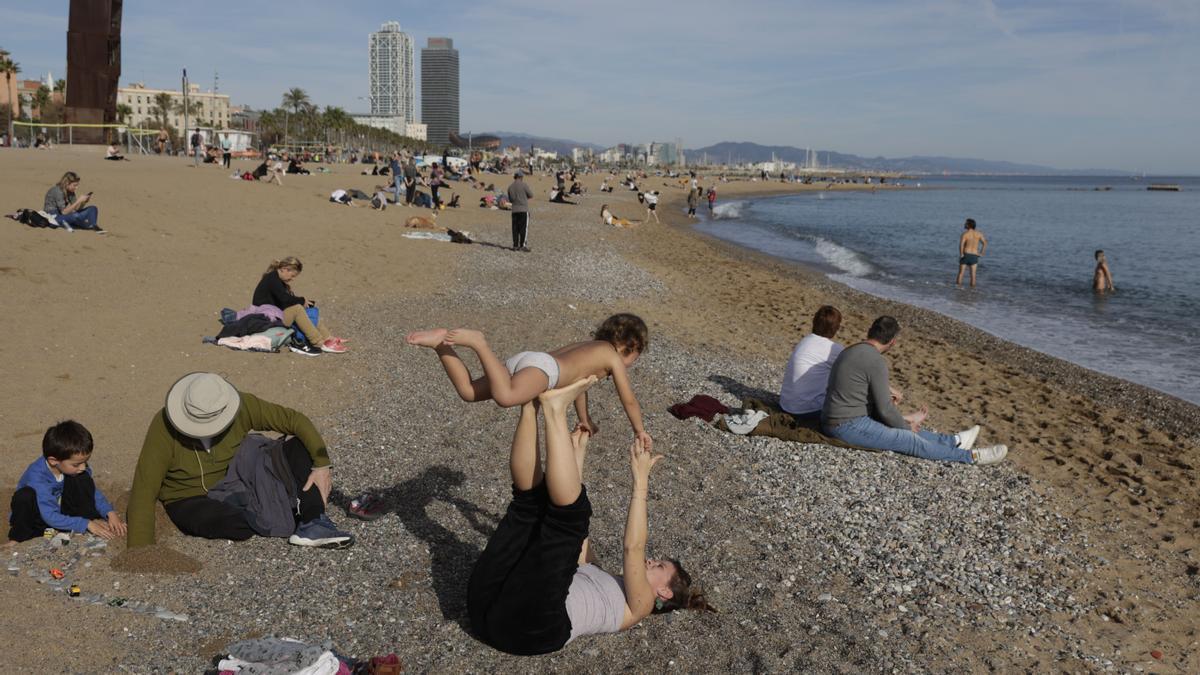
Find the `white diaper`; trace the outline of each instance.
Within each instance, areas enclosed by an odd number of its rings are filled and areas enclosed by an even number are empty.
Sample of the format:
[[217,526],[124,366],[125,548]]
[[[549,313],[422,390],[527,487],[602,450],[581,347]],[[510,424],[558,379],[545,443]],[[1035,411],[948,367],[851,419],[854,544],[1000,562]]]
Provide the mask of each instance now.
[[528,368],[536,368],[542,371],[548,378],[548,388],[552,389],[556,387],[559,377],[559,365],[555,358],[548,353],[525,351],[517,354],[509,358],[505,363],[507,369],[511,375],[515,375],[518,371]]

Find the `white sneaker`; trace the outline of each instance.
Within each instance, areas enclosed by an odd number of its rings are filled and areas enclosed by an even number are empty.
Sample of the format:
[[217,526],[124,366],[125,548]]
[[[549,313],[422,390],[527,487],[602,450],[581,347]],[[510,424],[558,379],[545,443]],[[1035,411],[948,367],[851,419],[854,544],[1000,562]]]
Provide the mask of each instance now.
[[961,431],[956,434],[958,438],[958,446],[960,449],[969,450],[973,449],[980,431],[980,426],[976,424],[968,429]]
[[1002,444],[998,444],[992,446],[976,449],[972,451],[975,465],[985,465],[997,463],[1001,461],[1006,457],[1008,450],[1007,446]]

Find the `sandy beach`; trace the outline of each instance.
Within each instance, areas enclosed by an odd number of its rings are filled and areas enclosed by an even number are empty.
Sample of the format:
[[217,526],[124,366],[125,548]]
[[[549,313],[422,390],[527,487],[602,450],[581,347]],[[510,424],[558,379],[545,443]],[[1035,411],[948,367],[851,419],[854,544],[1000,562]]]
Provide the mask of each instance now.
[[[221,373],[240,389],[309,414],[328,442],[335,469],[331,515],[359,538],[349,551],[314,551],[263,538],[236,544],[185,538],[160,519],[160,547],[126,556],[122,542],[89,549],[83,536],[61,551],[37,540],[0,551],[17,573],[0,581],[0,634],[31,648],[8,658],[15,671],[201,671],[228,641],[274,633],[333,645],[357,658],[395,651],[415,672],[622,670],[888,672],[1018,670],[1199,672],[1200,407],[1019,347],[944,316],[867,296],[805,269],[705,237],[689,228],[674,180],[648,178],[643,187],[663,191],[662,221],[620,231],[600,223],[601,203],[623,218],[646,218],[633,192],[595,193],[602,176],[590,175],[576,207],[545,202],[552,177],[535,176],[529,254],[509,252],[509,213],[476,208],[481,192],[456,184],[463,208],[442,211],[437,224],[472,233],[476,246],[404,238],[403,219],[426,210],[345,208],[327,202],[332,189],[374,187],[359,165],[334,165],[330,174],[285,177],[283,187],[232,180],[221,169],[158,156],[106,163],[99,147],[49,150],[0,150],[0,198],[4,211],[41,206],[44,193],[68,169],[80,174],[109,234],[32,229],[5,219],[0,227],[0,278],[8,337],[0,346],[0,494],[5,503],[48,426],[65,417],[83,421],[97,440],[92,470],[109,497],[123,504],[148,422],[180,375],[201,370]],[[432,355],[402,342],[409,329],[464,325],[482,329],[499,355],[583,340],[601,319],[619,310],[639,313],[651,327],[651,347],[631,376],[664,463],[651,480],[650,553],[682,558],[721,613],[653,617],[626,634],[581,640],[555,655],[521,659],[494,652],[465,630],[465,578],[508,501],[506,454],[517,412],[459,401]],[[905,330],[887,359],[908,403],[929,406],[929,426],[949,432],[979,422],[985,442],[1010,446],[1008,462],[978,468],[724,434],[695,420],[676,421],[665,408],[703,392],[727,402],[776,393],[788,354],[821,304],[835,304],[845,317],[839,339],[852,344],[879,313],[897,316]],[[288,254],[305,262],[295,290],[320,302],[322,321],[352,341],[347,355],[241,354],[200,341],[217,332],[220,309],[245,307],[268,262]],[[617,567],[628,486],[628,425],[610,384],[596,387],[591,414],[602,425],[590,459],[593,536],[601,561]],[[37,639],[42,627],[64,619],[92,627],[86,648],[66,650]],[[345,501],[368,488],[384,495],[390,514],[372,524],[345,518]],[[805,188],[747,181],[718,185],[721,201]],[[67,562],[84,600],[51,589],[43,572]],[[186,622],[108,605],[117,597],[187,618]],[[511,178],[488,176],[502,189]]]

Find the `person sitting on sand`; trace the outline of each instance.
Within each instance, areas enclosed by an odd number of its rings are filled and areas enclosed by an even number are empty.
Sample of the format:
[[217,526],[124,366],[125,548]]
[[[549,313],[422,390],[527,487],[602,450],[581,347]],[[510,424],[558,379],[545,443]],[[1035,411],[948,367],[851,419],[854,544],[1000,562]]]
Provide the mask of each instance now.
[[556,187],[550,190],[550,202],[555,203],[574,205],[576,204],[576,202],[570,201],[565,198],[564,191]]
[[265,179],[269,183],[274,183],[282,187],[282,181],[281,177],[284,173],[282,163],[277,160],[272,167],[270,158],[264,158],[263,162],[252,172],[252,176],[259,181]]
[[345,189],[336,189],[331,194],[329,200],[330,202],[353,207],[355,206],[351,197]]
[[110,144],[106,150],[105,160],[114,161],[127,161],[127,158],[122,155],[116,144]]
[[953,435],[930,432],[919,428],[928,414],[924,409],[906,416],[900,413],[890,399],[887,362],[881,356],[896,345],[901,327],[893,317],[881,316],[874,321],[868,331],[866,340],[845,349],[833,363],[821,415],[822,432],[845,443],[864,448],[890,451],[925,459],[983,465],[1001,461],[1007,455],[1007,447],[1001,444],[982,448],[974,448],[980,429],[978,424]]
[[302,271],[303,267],[301,261],[291,255],[271,263],[267,270],[262,276],[253,293],[251,305],[271,305],[281,309],[285,326],[298,326],[308,341],[302,345],[293,345],[289,348],[294,352],[309,356],[318,355],[322,352],[335,353],[345,353],[347,349],[342,338],[335,337],[322,326],[314,325],[305,309],[316,306],[316,301],[293,295],[290,284]]
[[[178,380],[167,393],[165,405],[152,418],[136,465],[128,509],[128,548],[155,544],[155,501],[162,502],[168,517],[184,534],[204,538],[243,541],[257,534],[273,536],[290,531],[290,544],[326,548],[345,548],[353,544],[353,536],[337,529],[325,513],[332,486],[330,458],[324,441],[308,417],[296,411],[239,391],[221,376],[211,373],[191,373]],[[241,452],[269,452],[266,468],[254,474],[263,484],[254,486],[254,496],[280,496],[287,505],[282,511],[247,508],[233,501],[214,499],[209,493],[224,494],[226,474]],[[243,445],[252,430],[277,432],[288,437],[276,451],[260,445]]]
[[[678,560],[647,559],[648,518],[647,505],[649,474],[662,455],[654,455],[639,438],[629,447],[632,484],[624,536],[622,576],[611,575],[599,567],[588,537],[592,507],[582,478],[590,434],[583,429],[569,430],[566,413],[571,401],[583,397],[597,378],[590,376],[561,389],[545,390],[536,401],[524,402],[511,447],[510,465],[513,500],[472,570],[467,589],[467,608],[472,630],[484,643],[509,654],[532,655],[557,651],[582,635],[615,633],[632,628],[649,615],[686,609],[714,611]],[[543,410],[546,454],[544,470],[538,456],[536,409]]]
[[302,161],[296,157],[290,157],[285,153],[284,157],[287,161],[286,173],[300,175],[311,175],[311,172],[306,168],[304,166]]
[[45,195],[43,212],[55,215],[59,224],[69,231],[76,229],[92,230],[99,234],[106,234],[106,231],[98,226],[98,208],[90,204],[93,193],[89,192],[81,196],[76,196],[81,179],[75,172],[66,171],[57,184],[49,189]]
[[615,227],[628,228],[633,226],[635,222],[614,216],[610,210],[608,204],[603,204],[600,213],[602,220],[605,224],[610,225]]
[[987,241],[984,235],[976,229],[975,219],[967,218],[964,224],[964,233],[960,236],[959,251],[960,257],[958,274],[956,280],[956,285],[961,285],[965,270],[970,269],[970,287],[976,287],[976,276],[977,264],[986,251]]
[[379,185],[375,185],[374,194],[370,202],[371,208],[375,210],[385,210],[389,202],[387,186]]
[[[596,331],[592,341],[571,344],[550,352],[521,352],[502,363],[491,350],[481,332],[467,329],[434,329],[410,333],[406,338],[408,344],[433,348],[459,396],[467,403],[492,399],[501,407],[511,407],[530,402],[542,392],[592,376],[612,379],[634,433],[649,449],[654,441],[644,428],[640,407],[628,378],[627,371],[648,347],[648,330],[643,320],[633,314],[617,314],[606,319]],[[470,348],[477,354],[484,370],[484,376],[473,379],[465,364],[453,349],[456,345]],[[595,435],[599,428],[588,415],[586,394],[581,394],[575,404],[580,426]]]
[[1103,250],[1096,250],[1094,255],[1096,262],[1093,281],[1093,291],[1103,293],[1107,291],[1115,291],[1110,270]]
[[[819,308],[812,318],[812,332],[801,339],[794,349],[786,367],[780,391],[780,408],[799,422],[819,422],[832,366],[845,347],[833,340],[840,328],[842,315],[835,307],[827,305]],[[890,399],[893,405],[899,405],[903,398],[902,394],[893,387],[889,386]]]
[[20,542],[42,536],[46,529],[79,533],[88,532],[104,539],[126,536],[126,524],[119,514],[96,486],[89,465],[94,446],[92,435],[86,427],[73,420],[66,420],[48,428],[42,437],[42,453],[21,475],[11,501],[9,541]]

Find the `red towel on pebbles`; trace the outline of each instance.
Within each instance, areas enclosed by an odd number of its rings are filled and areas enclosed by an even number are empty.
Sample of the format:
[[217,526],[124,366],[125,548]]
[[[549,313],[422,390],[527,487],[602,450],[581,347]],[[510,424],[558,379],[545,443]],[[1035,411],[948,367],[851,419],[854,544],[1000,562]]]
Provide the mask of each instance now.
[[699,417],[710,423],[717,414],[724,414],[728,413],[728,407],[715,398],[705,395],[696,395],[690,401],[671,406],[668,410],[672,415],[681,420],[693,417]]

